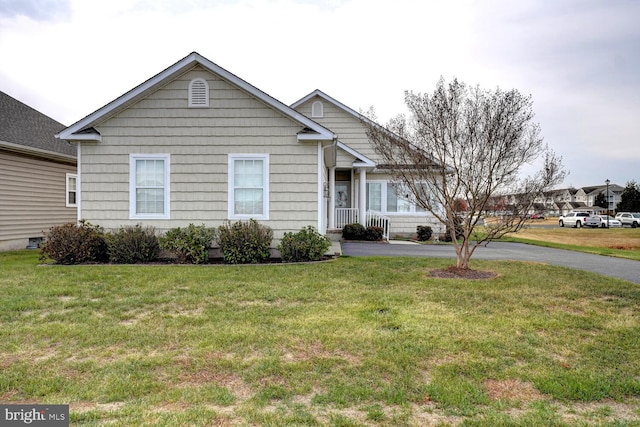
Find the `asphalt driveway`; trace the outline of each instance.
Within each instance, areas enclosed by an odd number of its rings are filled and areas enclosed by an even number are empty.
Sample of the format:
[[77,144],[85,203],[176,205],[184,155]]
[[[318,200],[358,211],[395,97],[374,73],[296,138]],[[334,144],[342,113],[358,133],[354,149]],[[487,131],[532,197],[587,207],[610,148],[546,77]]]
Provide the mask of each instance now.
[[[561,266],[593,272],[612,277],[620,278],[636,283],[640,283],[640,261],[636,261],[551,248],[516,243],[500,242],[492,242],[485,246],[479,246],[471,259],[529,261]],[[424,245],[407,242],[380,243],[368,242],[342,242],[342,254],[349,256],[397,256],[420,257],[455,258],[455,253],[453,247],[446,245]]]

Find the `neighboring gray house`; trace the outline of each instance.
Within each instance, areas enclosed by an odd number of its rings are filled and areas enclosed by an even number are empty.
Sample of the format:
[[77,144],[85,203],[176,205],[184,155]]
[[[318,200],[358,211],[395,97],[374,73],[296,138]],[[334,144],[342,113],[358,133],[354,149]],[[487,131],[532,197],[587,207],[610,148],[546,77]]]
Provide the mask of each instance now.
[[351,222],[387,221],[391,234],[414,232],[416,224],[425,224],[431,219],[427,214],[391,192],[387,176],[376,170],[376,160],[357,113],[319,91],[314,92],[289,107],[195,52],[59,133],[58,138],[78,144],[78,217],[110,229],[140,223],[154,226],[161,231],[191,223],[217,227],[224,222],[253,218],[273,229],[275,238],[310,225],[325,233]]
[[53,226],[76,221],[75,189],[76,181],[76,148],[70,144],[56,139],[54,135],[65,127],[65,126],[8,95],[0,91],[0,250],[22,249],[36,246],[43,236],[43,232]]

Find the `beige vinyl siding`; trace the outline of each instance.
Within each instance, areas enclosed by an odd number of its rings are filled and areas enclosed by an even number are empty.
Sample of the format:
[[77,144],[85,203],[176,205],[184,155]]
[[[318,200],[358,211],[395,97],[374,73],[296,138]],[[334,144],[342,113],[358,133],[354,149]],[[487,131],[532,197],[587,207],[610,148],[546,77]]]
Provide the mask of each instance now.
[[348,169],[353,167],[353,163],[356,159],[350,154],[342,150],[338,149],[336,159],[336,167],[339,169],[343,169],[347,168]]
[[[269,187],[270,193],[269,220],[263,222],[273,228],[275,237],[279,237],[286,231],[296,230],[307,225],[317,225],[317,142],[297,142],[297,135],[302,126],[214,75],[201,70],[192,70],[125,110],[96,126],[103,140],[96,143],[83,143],[81,151],[82,164],[82,216],[109,229],[144,221],[129,219],[129,154],[170,154],[170,220],[144,220],[145,224],[153,225],[161,230],[192,223],[219,226],[228,218],[228,154],[269,154]],[[206,108],[188,108],[188,84],[195,77],[206,78],[210,89],[210,106]]]
[[330,129],[337,134],[339,140],[353,149],[373,160],[377,161],[378,157],[368,139],[364,129],[359,119],[332,104],[318,97],[314,97],[295,109],[310,118],[311,114],[311,105],[317,100],[322,100],[324,107],[324,117],[313,118],[314,121]]
[[43,232],[53,226],[76,221],[76,207],[66,207],[66,173],[76,173],[75,165],[57,163],[37,158],[0,151],[0,249],[22,249],[27,246],[29,237],[43,237]]

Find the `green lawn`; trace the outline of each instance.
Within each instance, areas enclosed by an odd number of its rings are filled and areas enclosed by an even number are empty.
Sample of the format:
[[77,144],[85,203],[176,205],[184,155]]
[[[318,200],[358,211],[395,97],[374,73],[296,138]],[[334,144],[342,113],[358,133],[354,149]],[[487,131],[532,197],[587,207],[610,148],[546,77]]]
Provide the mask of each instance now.
[[244,266],[38,266],[38,252],[0,253],[0,403],[70,403],[72,425],[147,426],[261,425],[281,426],[306,425],[358,426],[362,425],[471,426],[640,426],[640,285],[564,268],[527,263],[474,261],[472,267],[500,273],[496,279],[478,281],[430,279],[427,270],[450,265],[452,260],[399,258],[347,258],[319,264]]

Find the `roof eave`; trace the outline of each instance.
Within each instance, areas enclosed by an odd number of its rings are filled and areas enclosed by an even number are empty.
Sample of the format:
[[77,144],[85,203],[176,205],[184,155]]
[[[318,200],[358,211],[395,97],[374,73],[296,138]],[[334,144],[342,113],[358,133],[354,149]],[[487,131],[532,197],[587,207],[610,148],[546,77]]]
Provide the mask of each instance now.
[[13,152],[53,160],[76,164],[77,160],[75,156],[60,153],[53,151],[46,150],[8,142],[4,141],[0,141],[0,148]]
[[335,139],[335,135],[333,134],[310,133],[298,133],[297,137],[298,141],[331,141]]
[[102,138],[100,134],[75,133],[64,137],[60,134],[56,135],[56,137],[70,142],[100,142]]

